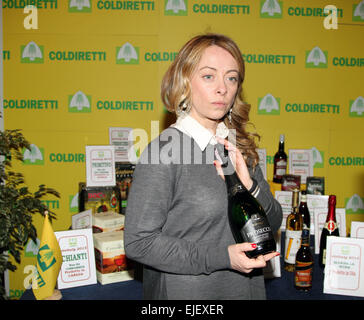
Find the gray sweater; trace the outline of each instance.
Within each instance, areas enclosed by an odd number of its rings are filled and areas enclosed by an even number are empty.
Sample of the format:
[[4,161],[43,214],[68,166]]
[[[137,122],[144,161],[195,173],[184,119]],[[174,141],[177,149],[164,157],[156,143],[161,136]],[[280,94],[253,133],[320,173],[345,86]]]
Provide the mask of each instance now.
[[[225,182],[217,173],[213,163],[214,146],[210,145],[202,152],[192,138],[174,128],[168,128],[144,150],[135,169],[132,186],[128,196],[128,203],[126,214],[124,239],[126,254],[129,258],[144,264],[143,279],[144,299],[189,299],[193,300],[210,299],[218,300],[225,299],[265,299],[264,279],[260,269],[248,274],[239,273],[231,269],[227,247],[235,242],[231,232],[227,216],[228,203]],[[271,226],[274,231],[279,229],[282,219],[281,206],[273,197],[258,165],[250,175],[257,180],[260,190],[257,199],[266,211]]]

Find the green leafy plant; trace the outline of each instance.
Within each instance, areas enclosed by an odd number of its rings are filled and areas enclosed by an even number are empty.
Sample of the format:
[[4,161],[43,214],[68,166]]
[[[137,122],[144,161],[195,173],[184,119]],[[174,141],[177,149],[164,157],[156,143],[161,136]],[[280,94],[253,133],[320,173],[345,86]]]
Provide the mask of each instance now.
[[17,263],[21,263],[21,254],[27,242],[31,239],[36,243],[37,233],[36,229],[33,224],[33,216],[37,214],[44,215],[47,210],[51,221],[55,217],[55,214],[42,202],[42,198],[48,195],[52,195],[59,198],[59,193],[55,190],[51,188],[47,188],[44,184],[39,185],[38,189],[34,192],[30,191],[25,181],[23,174],[12,171],[12,161],[23,161],[23,156],[22,152],[24,148],[30,150],[30,145],[19,129],[0,131],[0,298],[6,299],[4,286],[3,275],[6,270],[14,271],[18,268],[9,260],[10,255]]

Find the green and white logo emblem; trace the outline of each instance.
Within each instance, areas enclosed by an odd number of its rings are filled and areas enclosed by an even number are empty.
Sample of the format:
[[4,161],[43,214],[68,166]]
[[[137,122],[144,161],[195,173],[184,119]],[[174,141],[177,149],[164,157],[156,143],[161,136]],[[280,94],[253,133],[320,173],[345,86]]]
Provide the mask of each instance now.
[[165,15],[174,16],[187,16],[187,1],[189,0],[165,0],[165,9],[164,13]]
[[260,13],[260,17],[263,18],[282,18],[283,7],[283,3],[282,1],[272,0],[261,0]]
[[364,0],[363,0],[358,4],[353,4],[353,15],[352,20],[355,21],[363,22],[364,20]]
[[74,13],[88,13],[92,11],[92,7],[91,0],[69,0],[69,7],[68,11]]
[[280,113],[280,98],[276,98],[272,95],[271,94],[267,94],[262,98],[258,98],[258,114],[263,115],[279,115]]
[[32,257],[37,257],[38,252],[40,244],[40,242],[39,238],[36,238],[36,243],[31,239],[28,241],[24,251],[25,251],[25,257],[29,257],[34,258]]
[[364,202],[362,198],[359,195],[355,194],[349,199],[346,199],[346,206],[345,204],[346,213],[364,213]]
[[328,53],[327,51],[323,51],[317,46],[310,51],[306,51],[306,68],[327,68],[328,66]]
[[44,63],[44,47],[42,46],[38,46],[34,41],[30,41],[26,46],[21,46],[21,63]]
[[30,150],[28,149],[24,149],[23,152],[23,163],[27,165],[44,165],[44,149],[42,148],[40,148],[34,144],[31,144],[30,146]]
[[69,106],[68,111],[74,113],[87,113],[91,112],[91,96],[87,95],[85,95],[82,91],[78,91],[73,95],[69,95],[68,98],[69,102]]
[[79,209],[78,205],[79,201],[79,196],[77,192],[75,195],[69,195],[69,211],[72,213],[78,213],[78,209]]
[[324,166],[324,153],[323,151],[319,151],[316,147],[311,147],[312,151],[314,168],[323,168]]
[[364,99],[361,95],[354,100],[355,101],[351,100],[350,101],[349,116],[352,117],[364,117]]
[[125,44],[120,47],[116,47],[116,63],[119,64],[131,64],[136,65],[134,64],[139,64],[139,48],[134,46],[128,42],[125,43]]

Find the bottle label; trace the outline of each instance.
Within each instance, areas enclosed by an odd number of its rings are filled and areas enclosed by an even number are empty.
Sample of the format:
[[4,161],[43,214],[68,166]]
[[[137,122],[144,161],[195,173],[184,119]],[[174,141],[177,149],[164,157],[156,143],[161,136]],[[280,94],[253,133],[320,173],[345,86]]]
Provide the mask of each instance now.
[[325,228],[331,233],[336,229],[338,228],[337,223],[335,221],[329,220],[331,221],[326,222],[324,228]]
[[285,243],[285,255],[284,259],[286,263],[293,264],[295,264],[296,256],[297,252],[299,249],[301,244],[301,240],[302,230],[298,231],[286,230]]
[[286,174],[287,162],[285,160],[281,160],[277,162],[276,165],[275,175],[280,176],[284,175]]
[[302,262],[296,261],[295,278],[295,285],[299,287],[311,287],[312,285],[312,270],[313,272],[312,266],[313,266],[312,262]]
[[273,239],[273,235],[267,219],[266,217],[259,214],[253,214],[249,220],[245,224],[241,230],[241,233],[245,242],[258,243]]

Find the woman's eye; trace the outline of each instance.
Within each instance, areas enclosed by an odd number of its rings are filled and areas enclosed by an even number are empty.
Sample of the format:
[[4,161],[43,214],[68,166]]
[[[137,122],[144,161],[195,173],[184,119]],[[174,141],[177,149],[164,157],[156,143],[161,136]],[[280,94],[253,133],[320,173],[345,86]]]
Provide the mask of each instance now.
[[237,83],[238,79],[236,76],[232,76],[228,77],[228,80],[235,83],[236,81]]
[[210,80],[214,77],[211,75],[204,75],[203,78],[207,80]]

